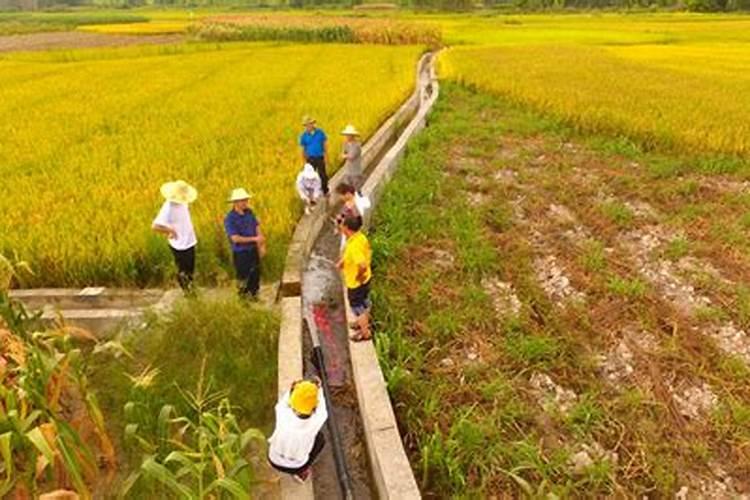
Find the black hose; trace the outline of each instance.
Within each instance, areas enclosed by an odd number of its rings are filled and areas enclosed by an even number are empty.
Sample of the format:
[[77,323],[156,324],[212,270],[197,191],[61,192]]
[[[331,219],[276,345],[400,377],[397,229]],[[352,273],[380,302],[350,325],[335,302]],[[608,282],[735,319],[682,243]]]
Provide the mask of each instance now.
[[310,332],[313,343],[313,364],[316,368],[322,383],[325,397],[328,414],[327,424],[331,438],[334,459],[338,480],[342,495],[345,500],[353,500],[353,487],[351,477],[349,473],[338,427],[336,423],[325,366],[324,356],[319,341],[318,337],[305,319],[308,331]]

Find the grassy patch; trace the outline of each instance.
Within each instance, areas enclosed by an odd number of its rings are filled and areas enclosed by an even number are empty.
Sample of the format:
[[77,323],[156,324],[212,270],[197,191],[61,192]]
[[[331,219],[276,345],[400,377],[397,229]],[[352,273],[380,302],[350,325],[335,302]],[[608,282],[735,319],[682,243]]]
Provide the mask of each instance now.
[[234,412],[243,427],[257,427],[268,433],[271,429],[276,392],[276,340],[279,320],[274,313],[242,303],[237,298],[219,301],[192,300],[179,303],[176,309],[164,318],[150,318],[141,330],[122,332],[120,342],[125,351],[116,348],[111,356],[97,356],[90,381],[99,398],[111,434],[118,439],[118,448],[132,460],[131,465],[141,458],[139,454],[130,452],[124,441],[125,403],[136,400],[142,422],[157,425],[156,417],[164,404],[175,405],[178,414],[189,415],[192,411],[182,393],[195,391],[204,364],[203,386],[226,395],[235,407]]

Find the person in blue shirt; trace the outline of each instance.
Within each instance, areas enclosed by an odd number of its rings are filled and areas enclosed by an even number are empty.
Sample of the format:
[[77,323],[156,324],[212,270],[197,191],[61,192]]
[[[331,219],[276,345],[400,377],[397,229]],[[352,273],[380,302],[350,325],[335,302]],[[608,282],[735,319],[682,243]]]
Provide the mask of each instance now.
[[329,192],[328,185],[328,177],[326,171],[326,165],[328,158],[327,141],[327,137],[324,131],[317,127],[316,120],[309,117],[304,117],[303,122],[305,129],[301,135],[299,143],[302,149],[303,162],[311,164],[315,169],[321,180],[323,194],[327,196]]
[[265,239],[261,231],[260,223],[249,206],[250,194],[244,189],[240,188],[232,191],[229,201],[234,205],[226,216],[224,222],[225,230],[231,244],[236,275],[239,285],[240,297],[256,299],[259,291],[261,274],[260,259],[265,252]]

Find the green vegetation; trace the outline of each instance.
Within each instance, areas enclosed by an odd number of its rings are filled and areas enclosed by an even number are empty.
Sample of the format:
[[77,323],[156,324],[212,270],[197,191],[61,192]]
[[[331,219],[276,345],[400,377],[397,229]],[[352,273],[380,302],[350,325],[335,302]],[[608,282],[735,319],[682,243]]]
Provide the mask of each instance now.
[[85,11],[78,13],[6,13],[0,12],[0,36],[38,32],[69,31],[81,26],[87,26],[101,24],[123,24],[149,21],[146,16],[127,13],[104,11]]
[[[513,103],[448,83],[426,130],[415,141],[376,210],[372,235],[377,283],[374,292],[378,352],[416,476],[427,496],[483,497],[502,490],[511,495],[578,497],[673,495],[686,484],[692,492],[709,462],[732,468],[737,478],[750,468],[742,450],[742,424],[750,398],[745,361],[719,349],[709,333],[728,321],[739,321],[743,313],[717,304],[743,303],[745,292],[706,283],[700,292],[710,294],[720,314],[680,313],[661,285],[623,245],[622,236],[668,222],[686,236],[666,240],[640,259],[695,262],[697,251],[727,272],[739,269],[716,259],[721,243],[695,231],[711,220],[710,211],[684,223],[670,215],[691,201],[695,187],[685,190],[686,200],[675,202],[674,181],[704,185],[699,173],[682,173],[654,179],[650,161],[678,162],[678,158],[621,147],[620,139],[584,136],[562,124],[536,115]],[[699,410],[686,409],[680,399],[701,389],[704,380],[717,399]],[[561,222],[548,214],[551,203],[567,206],[573,221]],[[742,273],[750,268],[749,247],[732,254]],[[604,176],[610,179],[608,201],[603,204],[597,187]],[[624,200],[642,200],[651,204],[651,211],[631,208]]]

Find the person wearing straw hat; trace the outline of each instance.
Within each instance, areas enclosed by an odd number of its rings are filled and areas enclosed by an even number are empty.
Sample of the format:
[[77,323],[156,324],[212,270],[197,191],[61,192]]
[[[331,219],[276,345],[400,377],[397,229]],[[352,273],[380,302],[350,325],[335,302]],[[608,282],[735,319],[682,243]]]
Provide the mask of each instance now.
[[341,157],[345,162],[346,171],[349,177],[349,183],[353,185],[358,192],[361,189],[364,181],[364,175],[362,161],[362,148],[359,139],[360,134],[354,126],[350,124],[340,133],[346,138],[343,147],[343,152]]
[[152,229],[156,232],[166,236],[178,269],[178,281],[181,288],[187,293],[192,292],[193,278],[195,266],[195,248],[197,244],[197,240],[190,214],[189,205],[197,199],[197,190],[186,182],[182,180],[172,181],[162,185],[160,191],[165,201],[152,224]]
[[326,171],[326,166],[328,158],[327,141],[327,137],[324,131],[317,127],[317,123],[315,119],[308,116],[303,118],[303,125],[305,129],[300,136],[299,143],[302,149],[302,157],[304,162],[312,165],[321,179],[323,195],[328,196],[329,191],[328,184],[328,177]]
[[253,212],[249,207],[249,200],[252,196],[243,188],[238,188],[233,190],[228,201],[233,205],[224,220],[224,227],[233,252],[233,261],[239,286],[240,297],[256,299],[260,288],[261,271],[260,266],[260,259],[265,250],[265,240],[261,230],[260,223]]
[[276,421],[274,432],[269,439],[268,460],[272,467],[281,472],[289,474],[302,483],[310,478],[312,465],[323,449],[325,444],[322,428],[328,417],[324,391],[320,389],[320,379],[316,377],[311,380],[296,380],[280,398],[275,408]]
[[305,214],[309,214],[312,209],[316,206],[318,200],[322,195],[322,187],[321,180],[319,176],[312,165],[306,163],[301,172],[297,175],[296,184],[297,191],[305,206]]

